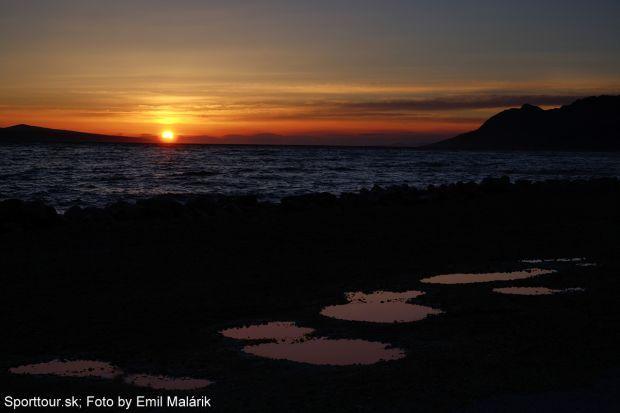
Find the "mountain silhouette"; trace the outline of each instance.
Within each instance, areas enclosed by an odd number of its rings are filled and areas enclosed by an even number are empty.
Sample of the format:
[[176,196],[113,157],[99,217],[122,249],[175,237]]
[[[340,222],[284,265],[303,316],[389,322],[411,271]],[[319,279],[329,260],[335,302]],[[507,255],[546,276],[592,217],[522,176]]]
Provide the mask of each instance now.
[[64,143],[92,142],[103,143],[140,143],[155,142],[154,138],[147,138],[123,136],[115,136],[54,129],[21,124],[4,128],[0,128],[0,142],[23,143],[55,142]]
[[520,108],[508,109],[488,119],[479,129],[459,135],[453,138],[424,146],[423,149],[451,150],[555,150],[578,151],[620,151],[620,96],[600,96],[580,99],[571,104],[555,109],[545,110],[527,103]]

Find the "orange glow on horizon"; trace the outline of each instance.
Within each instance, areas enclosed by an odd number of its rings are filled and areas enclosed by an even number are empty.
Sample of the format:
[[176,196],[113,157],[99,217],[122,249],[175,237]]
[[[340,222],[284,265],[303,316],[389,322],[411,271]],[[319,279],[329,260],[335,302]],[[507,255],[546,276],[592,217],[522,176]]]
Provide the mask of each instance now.
[[[515,82],[499,83],[469,82],[423,85],[416,83],[388,84],[356,82],[348,84],[318,82],[242,82],[236,84],[190,79],[188,83],[158,84],[149,79],[130,84],[124,79],[111,79],[99,84],[88,78],[76,81],[76,87],[67,93],[61,81],[20,88],[0,89],[0,128],[21,123],[57,129],[125,136],[148,137],[167,143],[184,141],[186,137],[269,134],[286,136],[309,135],[349,135],[405,133],[454,135],[478,128],[485,120],[505,109],[527,103],[537,104],[537,97],[568,95],[595,95],[611,90],[620,90],[620,83],[608,79],[521,83]],[[181,128],[184,136],[177,136],[171,128]],[[556,107],[547,100],[543,107]],[[172,134],[163,136],[164,131]]]
[[165,130],[167,131],[162,132],[161,137],[162,141],[167,143],[171,143],[174,142],[175,138],[175,133],[169,130]]
[[[187,115],[183,118],[177,119],[176,126],[182,126],[184,136],[202,136],[223,137],[229,135],[275,134],[284,136],[307,135],[326,135],[382,133],[437,133],[456,134],[477,128],[484,120],[497,112],[497,110],[480,111],[480,113],[454,114],[430,114],[429,116],[411,119],[403,118],[352,116],[329,118],[313,118],[303,113],[275,118],[269,114],[256,114],[240,113],[232,109],[229,113],[213,114],[208,118],[197,115]],[[170,125],[160,125],[167,129],[158,129],[159,120],[141,112],[114,115],[102,114],[85,115],[78,110],[45,110],[33,111],[17,110],[0,113],[0,127],[6,127],[21,123],[57,129],[125,136],[155,136],[162,142],[177,142],[180,138]],[[172,138],[163,136],[164,132],[172,132]]]

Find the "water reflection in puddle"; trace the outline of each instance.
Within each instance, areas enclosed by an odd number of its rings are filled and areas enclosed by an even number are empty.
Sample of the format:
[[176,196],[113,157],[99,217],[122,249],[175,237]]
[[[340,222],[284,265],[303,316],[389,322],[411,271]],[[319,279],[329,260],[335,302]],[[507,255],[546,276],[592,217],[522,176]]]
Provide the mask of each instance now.
[[410,299],[416,298],[425,294],[424,292],[412,290],[412,291],[399,292],[383,291],[378,291],[368,294],[361,292],[351,292],[344,295],[349,302],[360,302],[364,303],[377,302],[392,302],[397,301],[404,302]]
[[312,328],[300,327],[293,322],[270,322],[270,323],[247,326],[227,329],[219,332],[226,337],[241,340],[265,340],[288,341],[301,339],[315,331]]
[[520,271],[508,272],[482,273],[461,273],[440,275],[427,278],[420,280],[424,283],[441,284],[462,284],[477,283],[499,281],[510,281],[523,279],[555,273],[557,271],[548,269],[533,268]]
[[292,343],[267,343],[245,347],[244,352],[258,356],[272,359],[283,360],[320,365],[346,366],[359,364],[364,366],[382,361],[397,360],[405,357],[404,349],[390,348],[388,344],[363,340],[318,338],[305,341]]
[[425,293],[418,291],[396,292],[382,291],[378,291],[368,294],[358,292],[345,294],[349,304],[327,306],[321,312],[321,314],[328,317],[351,321],[361,321],[383,323],[398,323],[419,321],[431,315],[442,314],[441,310],[425,306],[413,304],[408,304],[407,300],[423,295]]
[[107,379],[111,379],[123,374],[120,369],[106,362],[87,360],[79,360],[69,361],[53,360],[49,362],[33,364],[10,368],[8,371],[14,374],[35,375],[53,375],[65,377],[95,377]]
[[542,287],[506,287],[504,288],[497,288],[493,289],[494,292],[503,294],[516,295],[527,295],[531,296],[548,295],[575,292],[581,292],[585,290],[581,288],[553,289]]
[[[53,360],[49,362],[26,365],[10,368],[9,373],[24,375],[50,375],[64,377],[88,378],[92,377],[106,379],[113,379],[124,374],[121,369],[106,362],[87,360],[79,360],[69,361]],[[213,383],[208,380],[183,377],[179,378],[164,376],[140,374],[136,374],[127,376],[123,379],[125,383],[141,387],[146,387],[159,390],[195,390],[207,387],[207,386]]]
[[179,391],[188,390],[196,390],[204,388],[214,383],[208,380],[183,377],[178,378],[174,377],[155,375],[137,374],[127,376],[124,380],[127,384],[159,390],[175,390]]
[[523,263],[533,264],[544,263],[551,263],[555,262],[560,263],[571,263],[571,262],[575,263],[585,261],[585,257],[578,257],[574,258],[564,258],[542,259],[525,259],[520,261]]

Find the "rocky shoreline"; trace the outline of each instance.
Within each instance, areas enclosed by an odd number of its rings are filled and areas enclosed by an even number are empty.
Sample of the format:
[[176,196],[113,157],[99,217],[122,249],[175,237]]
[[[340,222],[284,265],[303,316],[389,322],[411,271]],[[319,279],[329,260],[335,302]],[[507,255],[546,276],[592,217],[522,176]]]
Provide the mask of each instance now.
[[71,221],[122,221],[148,219],[170,219],[205,218],[221,212],[230,214],[239,213],[250,214],[269,210],[275,213],[336,207],[346,209],[362,207],[401,206],[413,206],[425,203],[470,200],[501,194],[505,196],[549,196],[553,194],[563,195],[612,194],[620,192],[620,180],[616,178],[602,178],[587,180],[512,181],[506,176],[498,178],[488,178],[479,183],[469,182],[462,182],[446,185],[432,186],[422,189],[406,185],[382,187],[376,186],[356,192],[348,192],[338,195],[327,193],[318,193],[285,197],[280,202],[260,201],[256,195],[239,196],[217,195],[165,195],[139,200],[135,202],[116,202],[103,207],[86,207],[74,206],[69,208],[63,213],[58,213],[55,208],[41,201],[24,201],[16,199],[7,199],[0,201],[0,222],[9,223],[18,223],[27,227],[47,226],[56,223]]

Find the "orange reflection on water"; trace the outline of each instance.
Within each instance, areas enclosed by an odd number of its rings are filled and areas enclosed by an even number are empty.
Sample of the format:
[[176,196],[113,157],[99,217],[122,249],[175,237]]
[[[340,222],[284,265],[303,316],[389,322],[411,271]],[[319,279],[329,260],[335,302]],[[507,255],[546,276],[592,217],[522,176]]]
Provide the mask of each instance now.
[[387,344],[363,340],[318,338],[300,342],[267,343],[245,347],[244,352],[262,357],[279,360],[286,360],[317,365],[345,366],[350,365],[368,365],[383,361],[397,360],[405,357],[404,349],[392,348]]
[[271,322],[269,323],[261,324],[227,329],[219,332],[226,337],[241,340],[275,340],[282,341],[300,339],[314,332],[314,328],[300,327],[293,322]]
[[208,380],[184,377],[173,377],[157,375],[136,374],[127,376],[124,380],[127,384],[159,390],[176,390],[180,391],[187,390],[196,390],[205,388],[214,382]]
[[510,281],[530,278],[543,275],[551,274],[556,272],[555,270],[535,268],[520,271],[506,272],[480,273],[460,273],[439,275],[422,279],[421,282],[435,284],[461,284],[478,283],[500,281]]
[[503,294],[514,295],[526,295],[531,296],[550,295],[573,292],[578,292],[585,291],[581,288],[554,289],[552,289],[545,287],[507,287],[503,288],[497,288],[493,289],[494,292]]
[[349,303],[341,305],[334,305],[326,307],[321,311],[321,314],[328,317],[351,321],[360,321],[382,323],[396,323],[420,321],[431,315],[441,314],[442,310],[420,305],[407,303],[408,300],[418,297],[425,293],[418,291],[395,292],[385,291],[377,291],[369,294],[366,294],[361,292],[347,293],[346,297]]
[[25,365],[11,368],[8,371],[15,374],[34,375],[53,375],[65,377],[94,377],[110,379],[114,378],[122,374],[121,370],[107,362],[88,360],[79,360],[69,361],[53,360],[49,362]]

